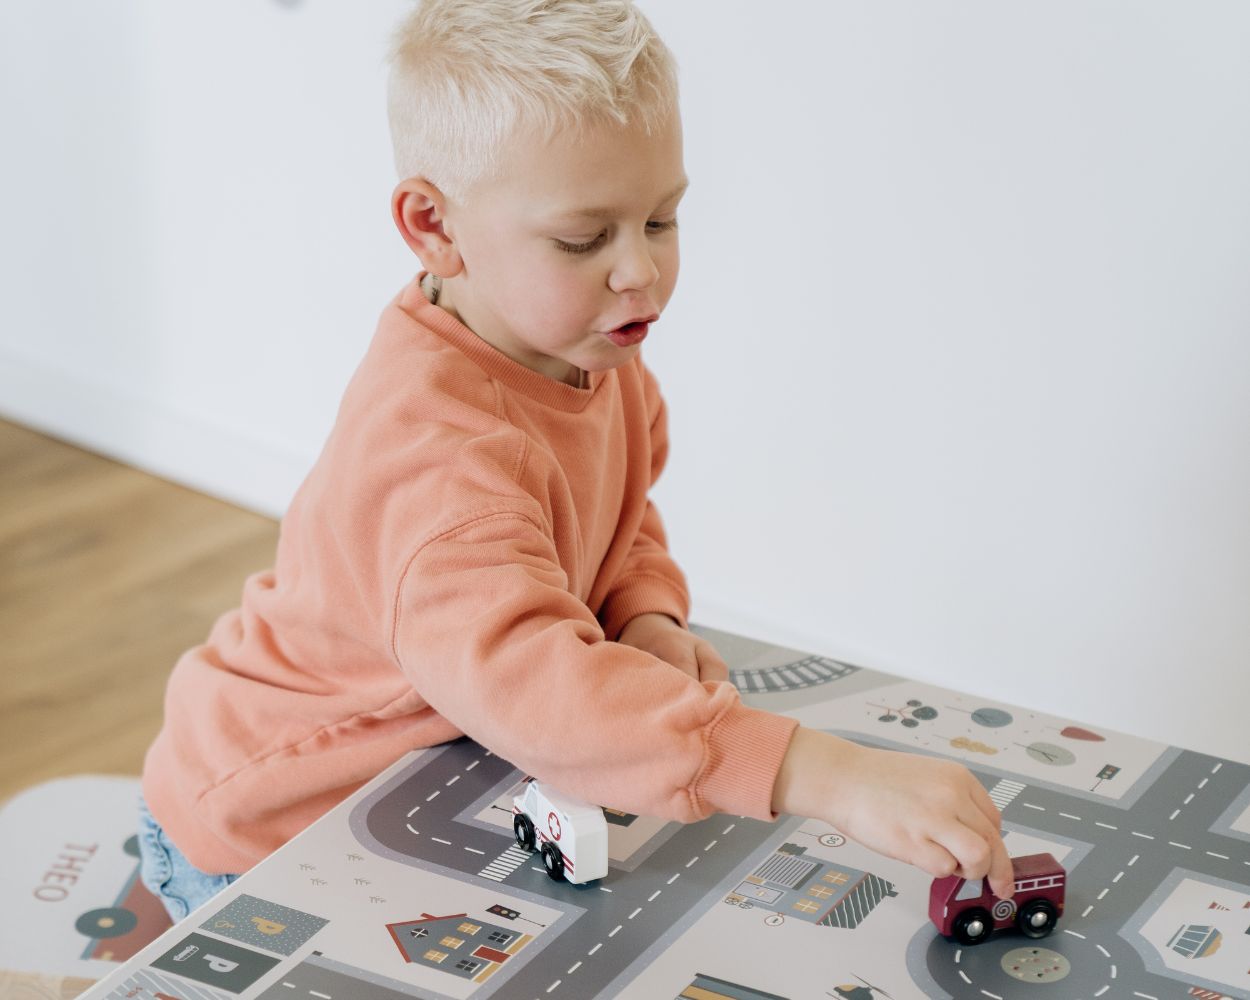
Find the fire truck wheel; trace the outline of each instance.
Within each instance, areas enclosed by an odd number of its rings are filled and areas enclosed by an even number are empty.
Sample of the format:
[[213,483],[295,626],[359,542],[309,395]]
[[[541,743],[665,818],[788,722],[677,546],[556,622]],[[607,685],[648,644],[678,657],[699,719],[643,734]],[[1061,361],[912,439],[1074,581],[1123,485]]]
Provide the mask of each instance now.
[[1027,904],[1020,909],[1017,919],[1017,927],[1024,935],[1035,939],[1044,937],[1051,933],[1057,922],[1057,910],[1052,903],[1044,899],[1037,899]]
[[959,943],[970,946],[981,943],[988,939],[993,930],[993,922],[988,912],[983,909],[975,908],[960,915],[955,921],[953,927],[953,935]]
[[514,816],[513,830],[516,841],[519,846],[528,851],[534,851],[536,842],[534,826],[530,818],[521,812]]
[[564,864],[560,850],[553,843],[547,842],[542,845],[541,853],[545,869],[550,878],[557,881],[563,880],[565,876]]

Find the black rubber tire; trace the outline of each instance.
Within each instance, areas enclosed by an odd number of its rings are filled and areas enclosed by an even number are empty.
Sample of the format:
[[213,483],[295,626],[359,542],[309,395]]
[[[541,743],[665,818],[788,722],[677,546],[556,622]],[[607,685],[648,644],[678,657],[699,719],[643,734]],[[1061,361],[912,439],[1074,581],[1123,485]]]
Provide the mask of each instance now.
[[983,909],[977,908],[961,914],[955,921],[952,929],[955,940],[964,945],[969,946],[977,945],[989,939],[994,930],[994,924],[991,915]]
[[[1017,927],[1021,933],[1030,938],[1037,939],[1048,936],[1054,929],[1057,923],[1058,915],[1057,909],[1050,901],[1043,899],[1037,899],[1028,903],[1019,910],[1016,920]],[[1039,925],[1034,922],[1037,915],[1045,915],[1045,922]]]
[[532,821],[523,813],[516,813],[514,818],[513,828],[516,841],[519,846],[528,851],[534,851],[536,844],[535,830]]
[[562,882],[565,878],[565,871],[563,859],[560,851],[554,844],[547,842],[542,845],[541,851],[542,857],[547,874],[553,880]]

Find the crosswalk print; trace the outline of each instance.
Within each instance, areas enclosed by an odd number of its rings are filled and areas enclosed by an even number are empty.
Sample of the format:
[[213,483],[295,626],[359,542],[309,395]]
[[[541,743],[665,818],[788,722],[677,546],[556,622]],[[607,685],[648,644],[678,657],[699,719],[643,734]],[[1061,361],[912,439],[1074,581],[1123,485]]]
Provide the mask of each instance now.
[[529,860],[532,854],[514,843],[506,850],[478,873],[479,876],[499,882],[503,881],[518,868]]
[[1000,811],[1005,809],[1007,805],[1025,789],[1025,784],[1003,778],[989,792],[990,797]]

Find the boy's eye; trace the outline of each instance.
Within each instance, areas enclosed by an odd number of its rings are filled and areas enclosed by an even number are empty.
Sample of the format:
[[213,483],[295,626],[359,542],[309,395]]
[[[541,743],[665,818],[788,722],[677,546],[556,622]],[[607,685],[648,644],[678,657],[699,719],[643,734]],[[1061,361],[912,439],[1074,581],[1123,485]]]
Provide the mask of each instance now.
[[[572,254],[585,254],[597,249],[606,241],[606,233],[602,232],[590,240],[582,242],[566,241],[556,238],[552,240],[560,251]],[[658,221],[650,221],[645,225],[649,234],[657,234],[677,229],[677,220],[674,218],[670,220]]]
[[601,233],[590,241],[582,242],[568,242],[557,238],[553,240],[557,248],[567,253],[574,254],[582,254],[590,252],[598,247],[604,240],[605,234]]

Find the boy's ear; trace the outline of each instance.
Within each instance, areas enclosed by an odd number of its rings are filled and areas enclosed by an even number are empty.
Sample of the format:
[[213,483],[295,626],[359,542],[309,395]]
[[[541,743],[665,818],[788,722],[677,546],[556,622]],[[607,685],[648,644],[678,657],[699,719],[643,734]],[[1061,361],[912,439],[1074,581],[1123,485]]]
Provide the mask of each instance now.
[[392,194],[392,215],[402,237],[429,272],[443,278],[453,277],[463,269],[463,261],[452,239],[445,231],[446,199],[437,187],[421,177],[411,177],[399,183]]

